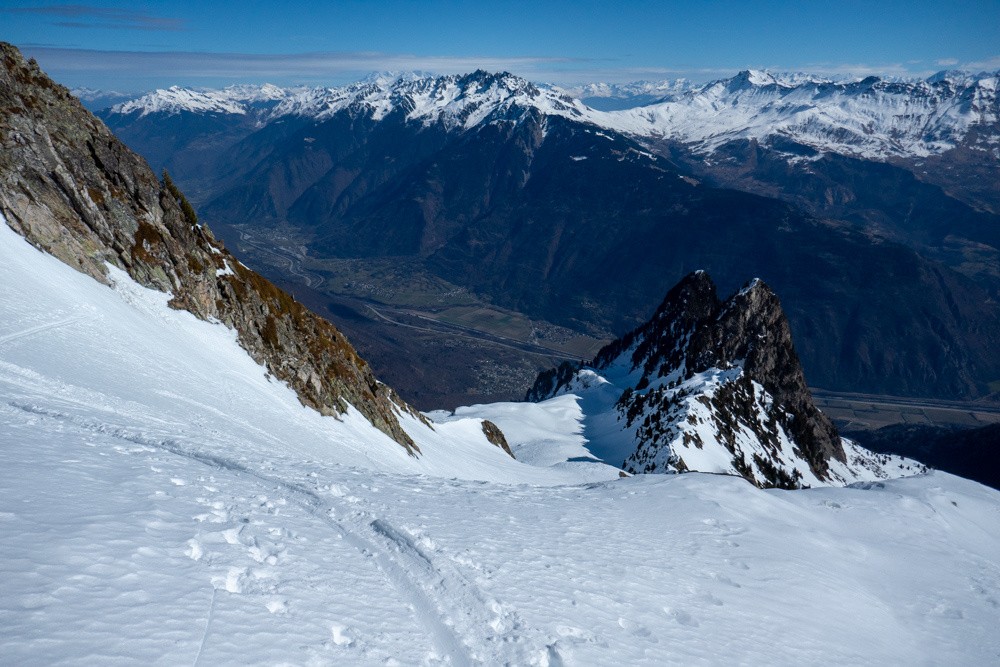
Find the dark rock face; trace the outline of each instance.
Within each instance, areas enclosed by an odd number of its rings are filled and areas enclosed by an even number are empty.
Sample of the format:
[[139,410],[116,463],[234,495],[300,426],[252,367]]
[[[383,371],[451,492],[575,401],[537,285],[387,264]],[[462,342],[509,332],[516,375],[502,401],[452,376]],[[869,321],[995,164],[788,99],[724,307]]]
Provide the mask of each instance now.
[[[793,344],[789,325],[776,295],[761,280],[755,280],[724,302],[718,299],[715,286],[708,274],[701,271],[690,274],[671,290],[649,321],[602,349],[590,366],[599,372],[623,363],[634,371],[641,371],[634,386],[625,388],[616,406],[628,429],[636,425],[637,450],[623,464],[629,472],[664,472],[664,460],[668,469],[685,470],[683,447],[705,448],[702,431],[685,426],[707,423],[712,436],[733,456],[732,468],[738,473],[759,485],[797,488],[801,483],[780,452],[784,440],[791,440],[795,456],[805,461],[818,480],[827,480],[830,459],[847,462],[842,442],[832,422],[814,406]],[[537,401],[554,395],[577,379],[581,366],[566,363],[558,369],[541,374],[526,399]],[[707,373],[722,378],[707,390],[695,378]],[[749,441],[760,443],[759,451],[746,448]]]
[[127,271],[139,284],[173,294],[171,305],[205,319],[216,319],[237,330],[240,343],[255,360],[296,391],[302,403],[328,415],[342,414],[351,404],[380,429],[413,453],[416,447],[397,418],[402,410],[417,415],[388,388],[377,380],[366,363],[334,326],[309,312],[293,298],[241,264],[204,228],[186,216],[180,199],[161,183],[143,160],[124,146],[63,87],[53,83],[33,62],[26,62],[15,47],[0,43],[0,208],[11,226],[33,244],[99,281],[107,282],[104,265],[107,261]]
[[771,137],[765,144],[754,140],[731,141],[717,148],[708,160],[679,144],[665,142],[657,148],[692,170],[698,177],[717,185],[770,196],[788,201],[818,217],[841,220],[861,230],[896,241],[975,280],[996,299],[1000,292],[1000,214],[1000,206],[983,204],[973,198],[973,206],[963,200],[964,188],[944,189],[925,180],[941,176],[987,192],[1000,199],[996,163],[970,171],[951,168],[962,148],[931,158],[940,166],[924,170],[922,161],[898,161],[897,165],[832,154],[822,154],[787,138]]
[[774,399],[779,410],[785,412],[778,420],[797,444],[817,476],[825,477],[827,463],[831,457],[846,461],[839,436],[833,424],[814,404],[806,383],[798,356],[793,345],[790,328],[777,297],[762,281],[757,280],[722,304],[717,315],[706,323],[705,332],[692,338],[692,347],[698,349],[692,369],[723,366],[742,358],[744,371],[750,379],[758,381]]

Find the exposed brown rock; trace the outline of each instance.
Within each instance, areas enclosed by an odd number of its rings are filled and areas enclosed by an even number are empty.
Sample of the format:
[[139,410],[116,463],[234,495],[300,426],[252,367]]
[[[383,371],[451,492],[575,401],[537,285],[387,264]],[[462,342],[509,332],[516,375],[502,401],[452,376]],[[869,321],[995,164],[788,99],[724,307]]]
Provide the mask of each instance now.
[[125,147],[63,87],[52,82],[33,61],[26,61],[14,46],[0,42],[0,208],[11,226],[31,243],[99,281],[107,283],[105,262],[122,268],[142,285],[172,294],[171,307],[187,310],[202,319],[220,321],[237,330],[240,344],[277,378],[293,387],[303,404],[327,415],[342,415],[350,404],[412,454],[419,450],[397,420],[403,410],[423,419],[375,376],[336,327],[308,311],[289,295],[238,262],[205,227],[190,223],[193,212],[185,214],[183,197],[162,184],[143,159]]
[[502,449],[512,458],[516,458],[511,450],[501,429],[494,423],[488,420],[482,420],[482,429],[486,438],[489,442]]

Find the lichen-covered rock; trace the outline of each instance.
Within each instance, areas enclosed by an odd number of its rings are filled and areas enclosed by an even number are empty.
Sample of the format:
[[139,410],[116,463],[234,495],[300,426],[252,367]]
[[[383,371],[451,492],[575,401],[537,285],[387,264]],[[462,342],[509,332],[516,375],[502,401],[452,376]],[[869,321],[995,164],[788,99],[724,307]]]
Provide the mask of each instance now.
[[242,347],[258,362],[296,391],[302,403],[327,415],[341,415],[349,404],[410,452],[417,453],[416,445],[399,423],[398,415],[404,411],[423,419],[375,376],[336,327],[308,311],[289,295],[238,262],[205,227],[192,223],[193,214],[175,188],[162,183],[143,160],[123,145],[63,87],[52,82],[33,61],[28,61],[10,44],[0,43],[0,208],[11,226],[32,244],[106,284],[106,262],[124,269],[140,284],[173,294],[170,305],[209,320],[218,320],[235,329]]

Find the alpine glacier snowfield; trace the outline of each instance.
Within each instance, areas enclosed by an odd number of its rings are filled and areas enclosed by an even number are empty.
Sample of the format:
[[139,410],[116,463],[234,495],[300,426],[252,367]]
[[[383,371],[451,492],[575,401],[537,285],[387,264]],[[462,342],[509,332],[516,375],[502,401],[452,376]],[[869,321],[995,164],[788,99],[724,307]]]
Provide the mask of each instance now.
[[140,288],[118,271],[111,290],[34,249],[0,221],[0,638],[0,664],[535,664],[994,664],[1000,661],[1000,493],[941,472],[861,486],[789,492],[761,491],[738,478],[696,474],[617,478],[617,469],[586,459],[578,406],[569,395],[543,404],[484,406],[466,413],[497,418],[523,462],[484,442],[477,419],[456,419],[427,428],[415,421],[407,424],[424,454],[416,460],[353,412],[338,420],[313,413],[244,354],[231,331],[167,308],[165,295]]

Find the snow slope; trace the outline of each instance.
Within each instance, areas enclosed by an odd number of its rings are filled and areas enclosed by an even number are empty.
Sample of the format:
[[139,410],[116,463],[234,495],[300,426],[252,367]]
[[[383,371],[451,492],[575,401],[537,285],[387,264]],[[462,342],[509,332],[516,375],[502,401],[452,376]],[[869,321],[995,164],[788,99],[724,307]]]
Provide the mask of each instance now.
[[[0,664],[607,664],[990,664],[1000,656],[996,622],[1000,609],[1000,492],[939,473],[876,484],[795,492],[761,491],[737,478],[695,474],[618,479],[614,468],[575,459],[574,407],[565,397],[543,405],[487,406],[530,466],[483,442],[473,418],[417,429],[424,457],[415,459],[353,412],[340,421],[311,412],[244,355],[230,331],[165,307],[166,296],[139,288],[119,273],[111,290],[34,249],[0,223]],[[545,441],[558,442],[561,453],[545,458]]]
[[[140,287],[119,269],[108,267],[117,289],[110,290],[33,248],[4,223],[0,225],[0,284],[18,286],[17,290],[5,290],[0,305],[4,314],[0,340],[0,386],[8,402],[22,409],[51,414],[93,430],[118,433],[138,441],[160,443],[209,457],[234,450],[266,457],[326,458],[345,464],[400,472],[497,481],[536,481],[540,483],[562,483],[579,480],[578,474],[544,470],[517,462],[484,439],[479,419],[462,420],[429,428],[406,414],[400,417],[423,454],[415,459],[353,409],[340,421],[303,407],[292,390],[272,378],[238,346],[235,332],[219,324],[210,324],[166,306],[170,295]],[[596,478],[612,479],[618,472],[609,468]]]

